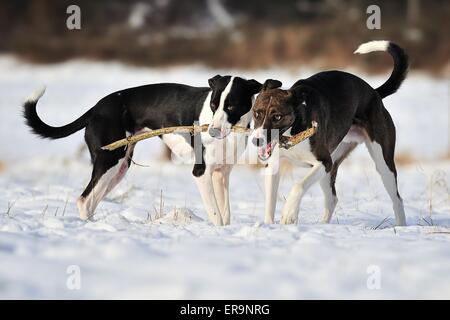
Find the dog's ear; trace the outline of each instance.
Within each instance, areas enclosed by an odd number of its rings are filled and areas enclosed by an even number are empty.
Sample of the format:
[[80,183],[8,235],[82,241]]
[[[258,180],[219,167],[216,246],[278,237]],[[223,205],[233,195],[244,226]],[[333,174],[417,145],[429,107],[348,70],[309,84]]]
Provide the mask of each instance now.
[[295,101],[299,99],[302,95],[300,91],[296,88],[292,88],[287,91],[288,95],[288,98],[293,101]]
[[293,88],[288,91],[292,94],[292,98],[299,106],[303,106],[316,104],[320,96],[319,95],[317,91],[311,87],[306,85],[300,85],[300,86]]
[[223,77],[221,75],[217,75],[213,77],[208,80],[208,83],[211,89],[213,89],[218,80],[219,80]]
[[251,80],[247,80],[247,84],[249,87],[252,94],[255,94],[261,91],[262,85],[261,83],[256,80],[252,79]]
[[291,98],[293,102],[297,105],[305,104],[308,99],[309,101],[309,91],[307,88],[303,87],[299,87],[295,88],[288,91],[291,93]]
[[262,87],[262,91],[278,88],[282,86],[282,82],[281,82],[277,80],[269,79],[265,81]]

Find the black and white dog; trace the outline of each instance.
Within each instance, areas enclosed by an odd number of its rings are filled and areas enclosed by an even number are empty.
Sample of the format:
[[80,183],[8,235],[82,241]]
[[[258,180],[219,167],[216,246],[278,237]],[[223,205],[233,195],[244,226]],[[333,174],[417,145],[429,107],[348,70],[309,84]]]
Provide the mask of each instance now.
[[[229,191],[229,176],[234,162],[223,157],[239,157],[229,150],[246,150],[235,146],[242,144],[242,139],[248,139],[243,135],[236,135],[230,132],[232,125],[248,126],[251,120],[251,110],[254,95],[260,91],[262,86],[258,81],[229,76],[217,75],[209,80],[209,87],[192,87],[187,85],[166,83],[147,85],[118,91],[105,97],[78,119],[69,124],[59,127],[49,126],[40,119],[36,111],[37,102],[43,94],[43,90],[27,100],[24,105],[24,115],[27,124],[35,134],[45,138],[56,139],[66,137],[86,127],[85,140],[91,155],[93,166],[91,180],[77,201],[80,217],[85,220],[92,217],[98,204],[121,180],[129,168],[133,154],[134,146],[120,148],[114,151],[103,151],[101,147],[131,134],[164,127],[200,124],[210,124],[209,132],[190,136],[175,134],[168,134],[161,137],[174,154],[182,158],[191,157],[196,160],[192,172],[198,186],[204,206],[212,223],[221,225],[230,223]],[[225,154],[221,152],[224,148],[229,151]]]
[[[256,128],[251,138],[253,143],[258,147],[258,154],[261,159],[267,161],[269,172],[266,176],[265,187],[266,194],[265,211],[265,223],[273,223],[279,179],[279,171],[269,169],[275,166],[279,157],[283,157],[294,164],[311,168],[307,175],[292,187],[282,211],[281,223],[286,224],[297,223],[301,197],[314,183],[319,182],[325,197],[325,212],[322,220],[329,223],[337,202],[335,183],[338,167],[357,145],[364,142],[374,162],[392,202],[397,225],[406,225],[403,202],[398,192],[396,167],[394,161],[394,153],[396,137],[395,127],[390,115],[383,105],[382,99],[396,92],[406,77],[408,69],[408,57],[400,47],[388,41],[373,41],[361,45],[354,53],[364,54],[375,51],[388,51],[394,59],[394,69],[389,79],[379,88],[375,89],[355,75],[338,71],[321,72],[303,80],[299,80],[288,90],[279,89],[281,82],[274,80],[267,80],[253,107],[253,115]],[[312,121],[318,122],[318,130],[315,135],[289,150],[279,149],[279,138],[282,134],[293,135],[310,127]]]

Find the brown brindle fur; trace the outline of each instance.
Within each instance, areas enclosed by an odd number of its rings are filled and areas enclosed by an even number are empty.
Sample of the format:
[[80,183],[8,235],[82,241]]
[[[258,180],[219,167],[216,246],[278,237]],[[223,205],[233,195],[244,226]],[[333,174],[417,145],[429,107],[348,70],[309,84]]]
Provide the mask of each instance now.
[[[289,91],[276,88],[277,89],[268,89],[261,92],[255,102],[253,109],[253,113],[255,121],[255,127],[263,126],[266,130],[277,129],[282,129],[289,128],[294,123],[295,115],[294,105],[288,102],[293,98],[292,93]],[[282,117],[281,121],[277,121],[273,118],[277,115],[281,115]]]

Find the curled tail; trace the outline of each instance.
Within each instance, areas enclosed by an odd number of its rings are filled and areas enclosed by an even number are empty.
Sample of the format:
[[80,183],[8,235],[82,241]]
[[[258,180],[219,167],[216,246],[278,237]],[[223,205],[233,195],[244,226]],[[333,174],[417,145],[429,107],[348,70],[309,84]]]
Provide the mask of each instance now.
[[407,55],[402,48],[395,44],[389,41],[370,41],[359,46],[357,50],[353,53],[364,54],[376,51],[386,51],[390,53],[393,58],[394,62],[394,68],[391,75],[387,81],[376,90],[382,98],[384,98],[396,92],[399,88],[405,79],[407,75],[409,66],[409,60]]
[[66,137],[80,130],[86,126],[88,121],[91,117],[92,109],[91,109],[84,114],[82,116],[71,123],[60,127],[53,127],[48,125],[41,120],[37,113],[36,109],[37,101],[41,98],[45,91],[45,87],[40,90],[27,99],[23,106],[23,115],[26,121],[26,123],[32,130],[32,132],[44,138],[55,139]]

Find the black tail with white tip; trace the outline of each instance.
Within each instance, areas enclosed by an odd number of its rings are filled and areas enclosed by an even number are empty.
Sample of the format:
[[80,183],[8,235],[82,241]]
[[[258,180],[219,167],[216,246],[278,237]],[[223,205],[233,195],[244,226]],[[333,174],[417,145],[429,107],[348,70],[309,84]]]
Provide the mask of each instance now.
[[86,126],[88,121],[91,116],[91,111],[92,109],[88,111],[79,118],[69,124],[59,127],[54,127],[50,126],[42,121],[38,115],[36,109],[37,102],[41,98],[45,91],[45,88],[42,88],[30,97],[26,101],[23,106],[23,115],[26,121],[26,123],[32,130],[32,132],[44,138],[55,139],[66,137],[80,130]]
[[376,90],[382,98],[384,98],[394,93],[398,90],[405,79],[407,75],[409,66],[409,60],[407,55],[402,48],[394,43],[387,41],[373,41],[361,44],[354,53],[357,54],[364,54],[376,51],[386,51],[390,53],[393,58],[394,62],[394,68],[390,77],[385,83],[378,88]]

